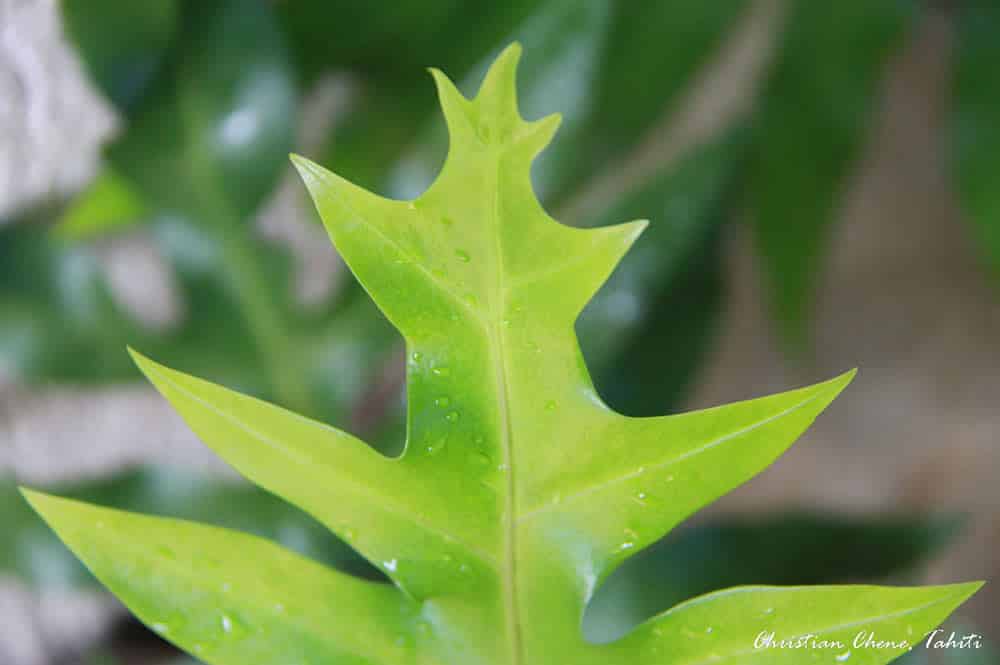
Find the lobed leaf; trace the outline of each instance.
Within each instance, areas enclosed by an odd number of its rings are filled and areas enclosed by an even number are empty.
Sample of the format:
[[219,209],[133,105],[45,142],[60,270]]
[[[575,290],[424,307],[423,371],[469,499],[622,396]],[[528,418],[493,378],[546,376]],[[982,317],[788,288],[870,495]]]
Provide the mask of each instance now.
[[[590,644],[579,629],[584,609],[600,583],[618,566],[702,506],[753,476],[779,456],[850,381],[853,371],[821,384],[763,398],[676,416],[629,418],[610,410],[597,396],[575,339],[574,321],[645,226],[644,221],[587,230],[562,226],[547,215],[533,194],[529,166],[557,130],[557,116],[526,123],[517,108],[514,76],[520,49],[515,45],[500,54],[474,99],[466,99],[442,73],[433,71],[449,131],[450,151],[437,181],[412,202],[381,198],[299,157],[294,158],[336,246],[358,279],[407,342],[407,437],[399,458],[385,458],[346,433],[142,359],[138,362],[201,437],[248,477],[313,514],[382,568],[397,588],[358,581],[315,566],[271,545],[236,533],[125,514],[31,494],[28,498],[94,571],[146,622],[163,622],[168,638],[215,665],[288,663],[289,658],[365,663],[461,663],[466,664],[792,662],[801,654],[754,649],[761,616],[781,635],[812,633],[838,638],[864,628],[896,641],[928,632],[977,588],[978,584],[906,589],[868,587],[731,589],[682,603],[610,644]],[[886,663],[901,652],[896,647],[869,649],[854,662]],[[813,650],[813,662],[843,662],[841,651]],[[170,624],[183,607],[194,618],[176,628]],[[227,597],[228,580],[247,591]],[[273,616],[276,603],[295,621]]]

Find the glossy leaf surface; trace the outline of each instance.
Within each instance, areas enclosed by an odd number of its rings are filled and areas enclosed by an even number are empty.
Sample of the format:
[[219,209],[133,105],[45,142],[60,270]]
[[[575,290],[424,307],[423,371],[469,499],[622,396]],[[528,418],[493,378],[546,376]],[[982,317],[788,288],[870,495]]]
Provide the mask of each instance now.
[[[143,370],[204,441],[248,478],[313,515],[392,579],[394,586],[363,581],[310,562],[264,540],[203,525],[131,514],[29,492],[29,500],[82,559],[144,622],[212,665],[297,662],[486,664],[599,663],[800,662],[798,652],[754,651],[761,622],[784,636],[814,633],[848,639],[862,627],[876,628],[889,640],[924,634],[978,588],[978,584],[918,588],[842,587],[742,587],[683,602],[610,644],[590,644],[579,629],[584,609],[599,584],[625,560],[655,542],[683,519],[760,471],[787,449],[850,380],[852,374],[787,393],[676,416],[631,418],[613,412],[596,396],[576,342],[572,323],[643,229],[642,222],[588,230],[562,226],[546,215],[530,190],[529,164],[554,134],[559,119],[525,122],[517,111],[514,76],[519,49],[511,46],[495,62],[474,100],[467,100],[440,71],[434,74],[452,141],[443,171],[429,190],[411,202],[382,199],[301,158],[296,161],[333,240],[358,279],[407,341],[408,432],[401,457],[386,458],[350,434],[136,356]],[[854,662],[887,663],[902,650],[888,647],[859,654]],[[843,653],[833,650],[813,653],[814,662],[843,662]]]
[[751,584],[785,585],[828,584],[843,582],[876,582],[906,574],[915,565],[927,559],[953,541],[961,526],[957,519],[882,516],[860,517],[792,513],[757,517],[730,517],[680,529],[628,561],[609,578],[585,612],[584,632],[596,641],[605,642],[621,636],[635,625],[682,601],[727,587]]
[[[193,520],[240,530],[271,539],[315,560],[370,577],[381,577],[327,530],[294,507],[250,484],[166,468],[149,467],[121,472],[103,479],[54,484],[50,490],[70,498],[108,506],[119,505],[147,513]],[[0,518],[5,527],[0,539],[0,574],[8,574],[40,588],[90,588],[96,581],[63,546],[19,497],[12,479],[0,480]]]
[[[587,609],[583,625],[584,636],[595,642],[610,642],[648,618],[683,600],[728,586],[753,583],[778,584],[818,584],[842,581],[876,581],[902,573],[949,543],[958,529],[956,520],[919,518],[851,517],[793,514],[751,519],[719,517],[706,524],[679,530],[625,563],[603,585]],[[264,536],[319,562],[377,580],[385,577],[300,510],[252,485],[152,466],[122,473],[104,479],[51,486],[48,490],[70,498],[108,506],[127,506],[132,510],[205,522]],[[0,482],[0,519],[6,528],[0,535],[0,571],[42,588],[91,588],[96,581],[18,496],[13,482]]]

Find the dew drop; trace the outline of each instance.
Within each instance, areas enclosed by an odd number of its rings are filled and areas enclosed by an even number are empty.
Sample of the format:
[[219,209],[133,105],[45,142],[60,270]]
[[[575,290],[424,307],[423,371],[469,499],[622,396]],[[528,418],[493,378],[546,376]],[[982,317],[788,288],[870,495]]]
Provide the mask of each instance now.
[[556,402],[553,400],[548,400],[545,404],[545,410],[550,411],[554,411],[556,408]]
[[445,446],[444,440],[437,440],[428,444],[426,447],[427,452],[432,455],[437,453],[441,451]]
[[281,614],[285,612],[285,608],[283,604],[281,603],[276,603],[273,607],[274,612]]
[[415,202],[411,201],[410,201],[407,206],[409,210],[416,210],[416,207]]
[[621,544],[620,549],[621,550],[628,550],[634,548],[635,544],[633,541],[626,541]]
[[453,423],[458,421],[460,418],[460,414],[456,411],[449,411],[445,416],[446,420]]
[[707,634],[711,634],[713,631],[714,630],[712,626],[709,626],[705,628],[705,633]]
[[469,254],[465,251],[460,249],[456,250],[455,254],[460,261],[464,263],[468,263],[471,259]]
[[497,471],[504,472],[505,472],[508,468],[506,463],[502,463],[497,466]]
[[222,584],[221,588],[222,592],[226,593],[230,592],[232,587],[230,583],[227,582]]
[[446,366],[440,366],[432,369],[433,374],[440,377],[445,377],[450,375],[450,369]]
[[674,478],[674,476],[673,475],[669,475],[666,477],[666,481],[669,482],[673,482]]
[[434,404],[439,407],[447,407],[450,403],[450,399],[446,396],[440,396],[434,400]]
[[152,624],[151,627],[155,632],[161,635],[166,635],[169,631],[169,626],[164,623],[157,622]]
[[509,327],[511,324],[511,320],[508,318],[503,318],[501,322],[504,327]]
[[850,659],[851,655],[851,651],[849,650],[842,654],[836,656],[835,659],[838,662],[845,662]]
[[417,351],[416,351],[411,354],[411,358],[414,363],[419,363],[423,357],[421,352]]
[[225,614],[223,614],[221,618],[221,625],[225,633],[231,633],[233,629],[233,623],[231,617]]
[[384,562],[383,563],[384,568],[390,572],[395,572],[397,569],[398,563],[397,559],[393,558]]
[[763,614],[768,615],[769,615],[773,614],[775,610],[774,609],[773,607],[770,607],[763,610]]

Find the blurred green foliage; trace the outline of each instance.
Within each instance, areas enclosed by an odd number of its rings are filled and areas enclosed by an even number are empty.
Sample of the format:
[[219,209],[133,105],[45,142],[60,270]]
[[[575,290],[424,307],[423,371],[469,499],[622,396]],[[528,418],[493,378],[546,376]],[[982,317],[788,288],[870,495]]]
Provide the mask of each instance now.
[[[138,379],[123,349],[128,343],[168,365],[253,394],[314,417],[372,432],[389,453],[401,438],[401,385],[389,369],[398,361],[400,339],[349,275],[322,302],[300,305],[292,295],[293,261],[286,250],[262,239],[254,223],[288,168],[287,155],[300,140],[300,101],[327,73],[351,73],[357,89],[313,157],[360,184],[397,198],[414,197],[432,180],[444,156],[446,139],[430,86],[413,74],[420,66],[439,66],[470,90],[497,51],[514,38],[525,45],[519,93],[529,119],[554,108],[564,115],[563,129],[533,172],[539,196],[550,209],[572,203],[636,149],[674,108],[749,9],[749,0],[514,0],[504,3],[398,0],[391,10],[347,0],[151,0],[139,3],[61,0],[65,28],[95,85],[123,117],[123,132],[106,147],[102,171],[90,187],[71,199],[26,212],[0,228],[0,365],[25,385],[101,385]],[[791,346],[807,345],[810,305],[844,186],[869,133],[885,68],[926,10],[914,0],[790,1],[766,79],[750,112],[709,140],[651,169],[618,195],[570,221],[594,226],[649,215],[651,228],[577,322],[581,344],[601,395],[616,409],[632,415],[656,415],[677,407],[710,345],[724,297],[724,228],[734,207],[748,210],[776,323]],[[843,524],[777,519],[744,526],[721,524],[688,533],[689,542],[651,551],[630,579],[663,579],[604,612],[604,632],[613,631],[685,596],[740,582],[817,582],[884,575],[904,567],[942,542],[934,522]],[[1000,87],[985,84],[1000,66],[1000,12],[990,4],[958,2],[952,141],[957,190],[986,258],[1000,267],[1000,132]],[[248,487],[142,469],[77,488],[84,498],[255,530],[339,566],[361,565],[344,545],[323,541],[287,506]],[[165,329],[149,327],[116,301],[97,258],[102,242],[140,230],[167,264],[183,314]],[[826,570],[802,567],[812,556],[732,570],[711,563],[723,550],[753,551],[752,539],[782,533],[776,543],[858,528],[862,543],[891,539],[908,529],[882,563],[849,561]],[[0,564],[37,582],[86,579],[73,564],[59,563],[58,544],[39,545],[41,526],[11,514],[11,528],[0,543]]]

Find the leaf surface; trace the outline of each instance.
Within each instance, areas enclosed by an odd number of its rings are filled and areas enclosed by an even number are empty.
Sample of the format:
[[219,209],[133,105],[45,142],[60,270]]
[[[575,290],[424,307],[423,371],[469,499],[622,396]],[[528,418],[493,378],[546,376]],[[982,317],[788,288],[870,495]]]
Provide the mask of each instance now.
[[[204,659],[214,665],[287,663],[289,657],[357,663],[543,664],[763,662],[774,655],[754,652],[753,638],[770,607],[776,632],[845,635],[847,631],[876,626],[889,639],[927,632],[977,588],[977,584],[909,589],[867,587],[735,588],[680,604],[609,644],[591,644],[580,631],[582,613],[600,583],[626,559],[653,543],[690,514],[758,473],[788,448],[850,380],[854,373],[786,393],[675,416],[632,418],[613,412],[596,394],[576,341],[573,322],[645,226],[643,221],[591,229],[563,227],[547,215],[531,191],[530,164],[556,132],[558,117],[526,122],[518,112],[514,85],[519,48],[512,45],[494,62],[474,100],[467,99],[438,71],[433,72],[452,142],[443,170],[429,190],[410,202],[378,197],[302,158],[294,158],[336,246],[362,285],[407,341],[407,439],[400,457],[383,457],[354,436],[138,357],[145,372],[206,442],[250,479],[308,511],[384,571],[396,587],[346,578],[241,534],[126,514],[32,494],[28,497],[82,559],[146,622],[184,606],[196,619],[168,629],[167,637],[190,652],[207,643]],[[887,663],[898,650],[870,650],[859,662]],[[276,603],[303,620],[290,624],[265,612]],[[232,568],[232,587],[248,587],[230,603],[224,585]],[[814,662],[838,662],[842,653],[814,653]],[[240,631],[224,617],[240,610]]]

